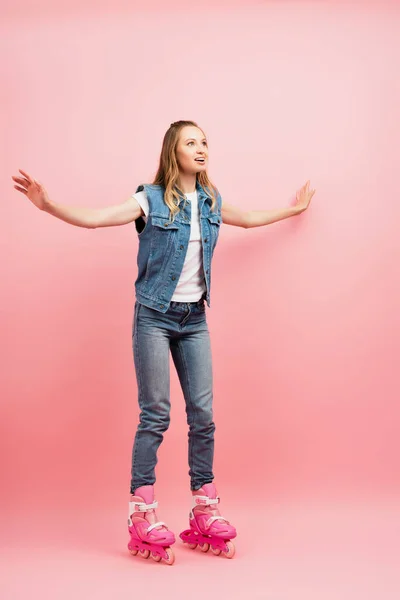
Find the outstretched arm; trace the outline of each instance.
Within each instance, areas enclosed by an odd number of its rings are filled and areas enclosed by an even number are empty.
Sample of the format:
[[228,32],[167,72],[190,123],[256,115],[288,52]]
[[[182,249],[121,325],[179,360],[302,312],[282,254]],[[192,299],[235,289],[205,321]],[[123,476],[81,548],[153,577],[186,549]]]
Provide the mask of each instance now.
[[298,215],[301,211],[295,206],[289,207],[267,210],[252,210],[247,213],[247,226],[248,228],[261,226],[270,224],[290,217]]
[[57,204],[50,199],[45,188],[41,183],[34,179],[26,172],[19,170],[22,176],[11,178],[19,185],[14,185],[15,188],[26,196],[37,208],[54,216],[70,224],[81,227],[93,229],[100,227],[115,226],[129,223],[135,220],[140,216],[144,214],[143,210],[135,198],[131,197],[124,202],[120,204],[99,208],[74,207]]
[[265,210],[259,210],[243,211],[243,210],[223,202],[222,207],[222,221],[224,223],[245,228],[251,228],[270,224],[299,214],[305,211],[309,205],[311,199],[316,190],[309,190],[310,180],[296,193],[296,205],[294,206],[277,209]]

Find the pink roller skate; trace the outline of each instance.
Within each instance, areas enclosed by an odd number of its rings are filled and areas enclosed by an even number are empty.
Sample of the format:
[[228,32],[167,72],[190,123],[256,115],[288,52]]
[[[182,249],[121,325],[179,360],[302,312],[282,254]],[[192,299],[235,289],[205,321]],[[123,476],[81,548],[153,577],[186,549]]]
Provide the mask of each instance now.
[[154,500],[154,490],[153,485],[146,485],[137,488],[129,503],[129,511],[128,528],[131,538],[128,544],[128,548],[131,554],[136,555],[138,554],[144,558],[152,557],[157,563],[163,558],[167,564],[172,565],[175,559],[173,551],[169,546],[176,542],[174,533],[170,531],[163,521],[157,521],[157,517],[154,509],[158,507],[158,502]]
[[211,545],[211,551],[216,555],[222,554],[228,558],[232,558],[235,553],[235,547],[231,539],[237,536],[236,530],[220,513],[216,505],[220,502],[214,482],[203,485],[200,489],[192,492],[192,509],[189,515],[190,528],[180,533],[179,537],[193,549],[199,545],[202,552],[207,552]]

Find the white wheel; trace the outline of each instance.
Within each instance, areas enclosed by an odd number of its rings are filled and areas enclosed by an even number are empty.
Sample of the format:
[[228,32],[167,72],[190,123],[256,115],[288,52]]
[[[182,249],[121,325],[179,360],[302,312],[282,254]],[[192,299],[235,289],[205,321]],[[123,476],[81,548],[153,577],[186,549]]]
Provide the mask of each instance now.
[[128,551],[134,556],[136,556],[138,554],[138,550],[137,549],[133,549]]
[[224,556],[228,558],[232,558],[234,556],[235,552],[235,547],[232,541],[227,541],[226,544],[228,546],[228,550],[227,552],[223,551],[222,552]]
[[202,552],[207,552],[209,550],[210,546],[210,544],[206,543],[202,544],[200,544],[200,548]]
[[211,551],[212,551],[214,555],[220,555],[222,551],[221,550],[221,549],[211,547]]
[[139,553],[140,556],[146,559],[150,556],[150,551],[147,549],[143,550],[140,550]]
[[157,555],[152,552],[151,555],[152,559],[156,562],[160,562],[162,559],[163,558],[159,555]]
[[188,547],[191,549],[195,549],[196,548],[198,544],[196,543],[188,543]]
[[166,547],[165,550],[167,554],[167,559],[164,559],[165,562],[169,565],[173,565],[175,560],[174,552],[173,551],[171,547]]

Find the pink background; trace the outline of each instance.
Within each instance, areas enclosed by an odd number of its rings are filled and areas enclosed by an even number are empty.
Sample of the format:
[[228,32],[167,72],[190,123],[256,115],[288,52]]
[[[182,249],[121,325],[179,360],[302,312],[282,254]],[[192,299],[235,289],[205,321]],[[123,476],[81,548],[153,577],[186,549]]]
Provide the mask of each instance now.
[[[400,469],[398,360],[400,351],[399,220],[399,181],[395,174],[400,148],[400,2],[168,2],[60,2],[20,0],[1,7],[0,39],[2,82],[1,105],[2,288],[1,295],[1,544],[7,570],[0,589],[3,599],[25,598],[125,598],[150,588],[154,596],[174,597],[193,584],[192,599],[203,598],[207,590],[233,598],[278,599],[381,598],[399,597]],[[171,121],[193,118],[207,133],[210,149],[210,174],[225,201],[251,211],[288,206],[308,178],[317,191],[306,214],[249,231],[224,225],[213,263],[212,306],[207,312],[213,351],[216,436],[214,472],[223,514],[239,529],[233,561],[175,545],[176,564],[172,567],[129,556],[126,549],[131,450],[139,415],[131,342],[137,239],[134,225],[94,230],[74,227],[39,211],[12,186],[19,167],[43,182],[55,203],[95,207],[124,202],[140,183],[151,181],[157,167],[162,138]],[[183,397],[171,357],[171,425],[160,448],[156,489],[160,516],[177,535],[187,526],[190,498],[187,458],[187,428]]]

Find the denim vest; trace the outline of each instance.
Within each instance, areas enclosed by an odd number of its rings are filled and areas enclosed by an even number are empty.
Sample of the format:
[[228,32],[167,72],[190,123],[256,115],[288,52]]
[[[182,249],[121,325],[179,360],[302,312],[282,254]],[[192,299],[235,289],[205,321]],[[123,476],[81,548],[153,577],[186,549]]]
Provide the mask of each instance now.
[[[136,299],[139,303],[163,313],[167,312],[182,270],[189,243],[191,220],[191,203],[183,204],[185,199],[181,196],[179,205],[180,211],[176,213],[174,221],[170,222],[169,208],[164,201],[164,187],[159,185],[146,184],[138,186],[136,192],[145,191],[149,204],[149,214],[146,223],[141,216],[135,221],[135,225],[139,240],[139,246],[137,258],[138,274],[135,284]],[[217,204],[214,212],[210,212],[212,200],[200,183],[196,181],[202,245],[203,266],[206,285],[205,299],[210,308],[211,264],[212,258],[217,242],[222,221],[221,212],[222,200],[220,194],[216,194]]]

